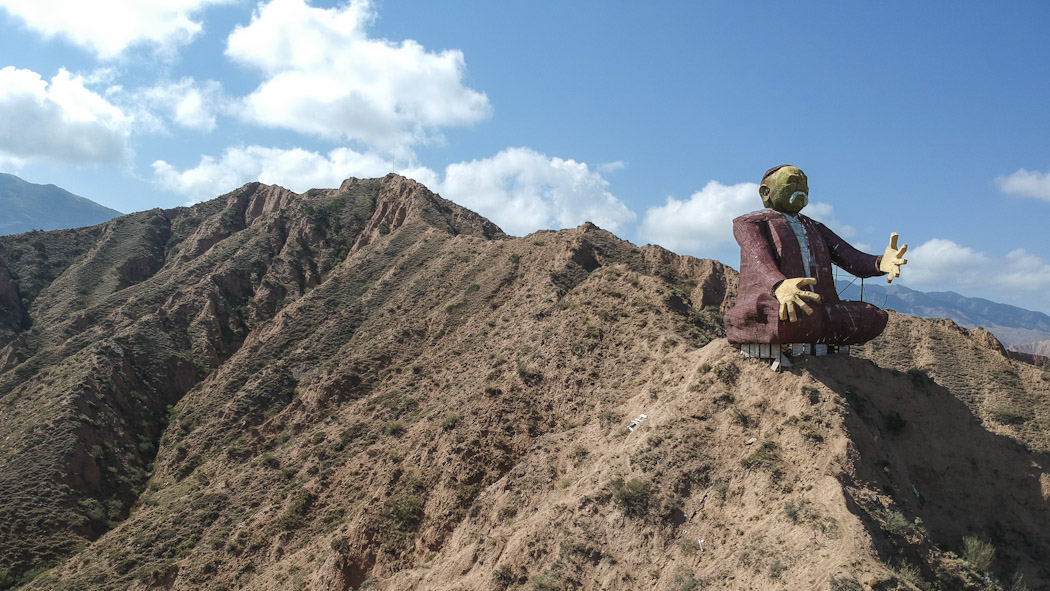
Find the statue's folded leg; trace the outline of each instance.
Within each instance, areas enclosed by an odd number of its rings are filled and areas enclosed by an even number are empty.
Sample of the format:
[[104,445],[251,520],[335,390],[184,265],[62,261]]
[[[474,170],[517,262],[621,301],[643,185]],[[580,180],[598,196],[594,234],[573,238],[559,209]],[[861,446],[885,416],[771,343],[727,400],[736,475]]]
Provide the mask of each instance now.
[[797,323],[779,319],[779,305],[771,297],[771,301],[760,301],[757,307],[759,315],[743,315],[743,309],[734,308],[726,312],[725,321],[728,341],[732,343],[800,343],[846,345],[860,344],[875,338],[884,331],[888,318],[886,312],[870,304],[859,302],[812,303],[813,313],[807,316],[799,310]]
[[806,343],[844,345],[860,344],[872,340],[881,334],[887,324],[888,313],[870,304],[849,301],[824,304],[813,305],[814,313],[810,316],[795,323],[780,321],[778,326],[780,343]]

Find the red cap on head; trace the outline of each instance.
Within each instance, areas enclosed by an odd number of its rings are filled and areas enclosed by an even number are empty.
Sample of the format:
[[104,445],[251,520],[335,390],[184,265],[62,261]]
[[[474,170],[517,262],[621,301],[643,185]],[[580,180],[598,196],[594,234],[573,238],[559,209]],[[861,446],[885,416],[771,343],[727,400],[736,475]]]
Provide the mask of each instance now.
[[787,164],[783,164],[771,168],[767,170],[764,174],[762,178],[763,181],[769,176],[774,173],[778,170],[782,168],[788,166],[792,166]]

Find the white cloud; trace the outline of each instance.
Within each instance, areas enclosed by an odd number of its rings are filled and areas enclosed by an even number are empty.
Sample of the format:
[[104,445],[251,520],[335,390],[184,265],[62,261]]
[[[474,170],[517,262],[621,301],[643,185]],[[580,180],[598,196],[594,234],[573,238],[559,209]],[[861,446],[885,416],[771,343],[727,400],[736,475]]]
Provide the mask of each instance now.
[[641,239],[680,253],[699,253],[716,251],[727,243],[733,242],[732,221],[735,217],[762,207],[757,184],[748,182],[727,186],[715,181],[711,181],[687,200],[679,200],[669,196],[664,205],[650,208],[645,214],[639,233]]
[[[276,184],[297,192],[303,192],[312,188],[338,187],[342,180],[352,176],[363,177],[381,177],[396,169],[391,162],[374,154],[362,154],[346,148],[337,148],[326,155],[297,148],[288,150],[258,146],[227,149],[219,159],[204,155],[197,166],[180,171],[166,161],[160,160],[153,163],[154,181],[165,188],[187,196],[191,202],[213,198],[249,182],[258,181],[268,184]],[[397,171],[426,184],[434,182],[437,176],[426,168],[409,168]]]
[[905,257],[908,261],[907,267],[902,268],[902,277],[909,285],[934,287],[943,286],[952,289],[980,286],[990,281],[996,262],[985,254],[945,239],[934,238],[908,251]]
[[297,148],[289,150],[256,146],[227,149],[219,158],[204,155],[196,167],[180,170],[162,159],[153,163],[154,182],[163,188],[185,195],[191,202],[212,198],[252,181],[280,185],[298,192],[318,187],[336,187],[347,177],[379,177],[393,171],[418,181],[447,198],[488,218],[512,234],[524,234],[541,229],[556,229],[578,225],[589,220],[614,233],[635,219],[635,214],[607,190],[607,182],[584,163],[546,156],[525,148],[506,149],[491,158],[448,165],[443,180],[435,171],[414,164],[397,165],[390,159],[375,152],[361,153],[342,147],[325,155]]
[[[726,186],[716,181],[709,181],[703,188],[684,201],[669,197],[664,205],[652,207],[647,210],[639,231],[640,239],[659,245],[679,253],[713,257],[727,260],[736,254],[731,220],[737,217],[763,208],[756,183],[747,182]],[[821,202],[812,202],[804,209],[804,214],[823,223],[844,239],[853,238],[858,233],[854,227],[841,223],[835,216],[833,205]],[[868,246],[858,242],[854,247],[863,250]]]
[[614,233],[636,219],[635,213],[607,190],[608,183],[585,163],[543,155],[527,148],[509,148],[490,158],[449,165],[439,189],[443,196],[488,218],[510,234],[521,235],[540,229],[557,229],[574,226],[590,221]]
[[1017,249],[1008,253],[1004,258],[1005,265],[996,266],[998,273],[996,282],[1007,288],[1021,291],[1046,293],[1050,288],[1050,265],[1038,257],[1022,249]]
[[1001,257],[992,256],[948,240],[934,238],[909,251],[906,257],[909,262],[902,270],[901,281],[911,288],[929,291],[951,290],[973,297],[980,297],[1042,311],[1050,310],[1050,264],[1033,254],[1021,249],[1014,250]]
[[176,46],[188,43],[200,32],[203,25],[192,17],[208,5],[228,2],[232,0],[95,0],[90,2],[61,0],[0,0],[0,6],[25,22],[28,27],[47,37],[61,36],[105,59],[116,57],[130,46],[142,43],[152,44],[163,52],[172,52]]
[[[834,210],[832,205],[822,202],[812,202],[807,205],[803,213],[808,216],[823,223],[826,226],[844,239],[849,239],[855,237],[857,233],[856,229],[852,226],[842,223],[835,215]],[[857,248],[863,250],[859,245],[853,244]]]
[[17,164],[35,160],[47,160],[78,164],[90,164],[119,161],[126,153],[127,140],[133,119],[101,96],[86,88],[84,79],[61,68],[48,84],[37,72],[8,66],[0,69],[0,159]]
[[996,181],[1001,191],[1005,193],[1050,200],[1050,173],[1042,173],[1035,171],[1029,171],[1022,168],[1010,175],[998,177]]
[[909,251],[906,257],[910,263],[902,270],[902,279],[906,281],[908,286],[920,289],[955,290],[963,293],[979,295],[998,301],[1008,302],[1020,299],[1042,302],[1037,306],[1044,308],[1050,301],[1050,265],[1037,256],[1022,249],[1013,250],[1002,257],[994,257],[948,240],[935,238]]
[[243,100],[242,117],[259,125],[283,128],[328,139],[360,142],[375,150],[408,155],[412,146],[424,142],[440,127],[471,124],[490,117],[491,108],[485,95],[462,85],[465,66],[462,51],[429,52],[416,41],[395,42],[369,38],[366,29],[376,13],[370,0],[353,0],[343,7],[327,9],[310,7],[302,0],[273,0],[257,10],[249,25],[236,28],[228,38],[226,55],[234,61],[261,71],[265,78],[258,88]]
[[166,83],[142,90],[136,95],[145,102],[165,112],[167,116],[180,126],[206,132],[213,130],[216,126],[216,114],[225,108],[228,101],[225,97],[220,84],[215,81],[197,81],[191,78],[184,78],[176,82]]

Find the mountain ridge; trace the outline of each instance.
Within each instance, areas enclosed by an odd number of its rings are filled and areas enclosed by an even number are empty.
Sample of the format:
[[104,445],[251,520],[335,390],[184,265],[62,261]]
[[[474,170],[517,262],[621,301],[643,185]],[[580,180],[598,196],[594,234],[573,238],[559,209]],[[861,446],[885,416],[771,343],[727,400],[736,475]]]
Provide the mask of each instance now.
[[[0,239],[0,486],[14,492],[0,500],[0,584],[33,589],[652,589],[723,588],[913,589],[916,584],[1003,590],[1014,575],[1045,589],[1050,473],[1046,455],[1050,408],[1043,370],[1011,360],[988,332],[893,314],[886,337],[851,358],[808,358],[781,375],[742,357],[724,341],[720,315],[735,301],[736,272],[718,262],[679,255],[655,246],[636,247],[593,225],[517,238],[408,179],[392,175],[299,194],[255,183],[194,207],[136,213],[93,227]],[[965,535],[981,535],[997,548],[996,563],[978,568],[958,558]],[[987,381],[949,380],[965,361]],[[1008,472],[1014,487],[997,492],[998,469]],[[976,484],[962,495],[952,469]],[[993,496],[1001,510],[977,515]]]

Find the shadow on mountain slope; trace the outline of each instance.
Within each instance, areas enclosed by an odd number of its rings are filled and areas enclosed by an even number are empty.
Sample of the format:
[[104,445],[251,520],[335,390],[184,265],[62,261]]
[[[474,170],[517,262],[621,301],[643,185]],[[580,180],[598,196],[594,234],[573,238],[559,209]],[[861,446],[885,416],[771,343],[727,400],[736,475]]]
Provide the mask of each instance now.
[[1045,559],[1050,553],[1050,454],[1030,451],[1013,438],[987,431],[965,404],[922,372],[903,373],[881,369],[871,364],[852,359],[812,360],[803,367],[819,381],[850,401],[854,411],[845,424],[853,446],[849,453],[853,468],[844,483],[862,518],[886,531],[886,517],[899,513],[911,524],[901,535],[876,536],[881,559],[947,568],[943,560],[929,561],[933,547],[960,551],[965,536],[975,536],[991,542],[996,550],[996,573],[1022,573],[1027,581],[1046,583],[1050,575]]

